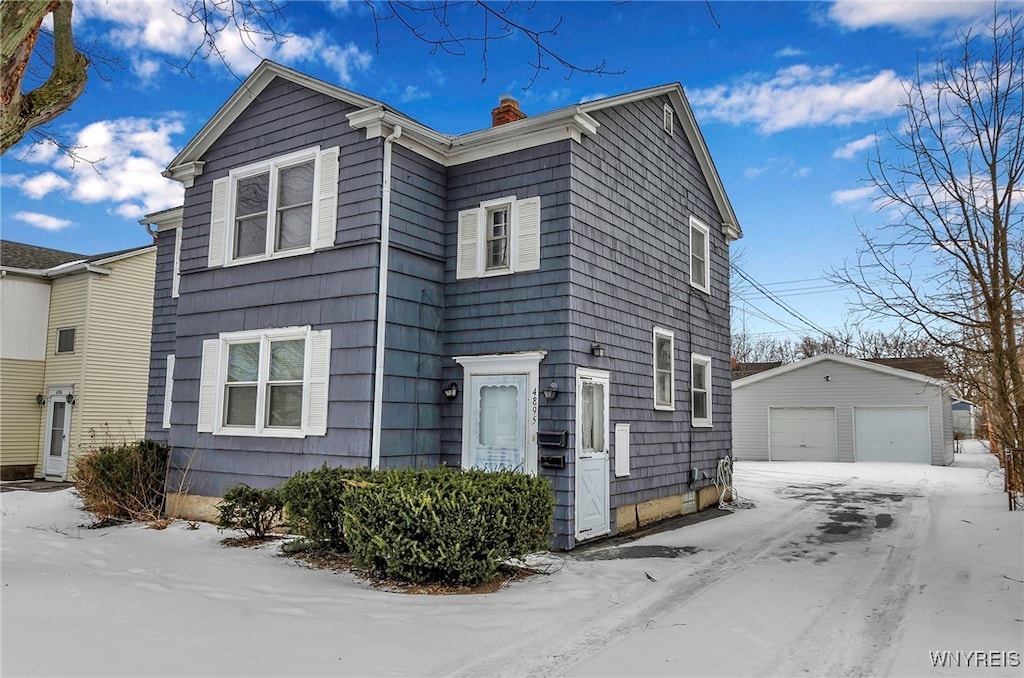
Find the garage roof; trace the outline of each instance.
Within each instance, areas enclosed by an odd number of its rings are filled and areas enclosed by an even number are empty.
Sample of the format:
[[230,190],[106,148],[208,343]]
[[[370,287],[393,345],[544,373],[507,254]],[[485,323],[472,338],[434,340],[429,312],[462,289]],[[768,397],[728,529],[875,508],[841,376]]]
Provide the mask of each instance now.
[[945,381],[927,376],[914,372],[887,366],[882,364],[831,354],[821,354],[813,357],[784,365],[733,381],[732,385],[734,389],[746,386],[790,372],[812,366],[822,362],[830,361],[927,384],[941,386],[948,386]]

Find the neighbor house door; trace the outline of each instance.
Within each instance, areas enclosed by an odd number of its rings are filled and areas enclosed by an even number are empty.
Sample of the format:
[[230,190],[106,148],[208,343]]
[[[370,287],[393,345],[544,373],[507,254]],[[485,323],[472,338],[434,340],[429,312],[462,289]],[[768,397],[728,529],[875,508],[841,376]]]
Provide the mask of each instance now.
[[63,390],[51,391],[47,404],[47,410],[44,452],[44,475],[48,477],[56,477],[63,480],[67,472],[69,435],[71,407]]
[[576,539],[584,540],[607,534],[610,530],[610,514],[609,421],[608,395],[609,373],[581,368],[577,370],[576,446],[577,452],[575,488]]

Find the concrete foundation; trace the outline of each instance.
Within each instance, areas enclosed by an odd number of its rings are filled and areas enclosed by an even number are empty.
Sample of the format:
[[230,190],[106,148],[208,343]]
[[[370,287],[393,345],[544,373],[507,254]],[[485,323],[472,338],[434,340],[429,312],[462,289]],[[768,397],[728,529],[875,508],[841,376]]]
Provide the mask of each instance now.
[[628,505],[617,507],[615,511],[615,534],[624,534],[673,517],[697,512],[718,504],[719,500],[719,491],[714,485],[696,491],[676,494]]
[[206,522],[216,523],[218,516],[216,505],[221,501],[221,497],[211,497],[169,492],[166,496],[166,512],[169,517],[187,520],[198,520]]

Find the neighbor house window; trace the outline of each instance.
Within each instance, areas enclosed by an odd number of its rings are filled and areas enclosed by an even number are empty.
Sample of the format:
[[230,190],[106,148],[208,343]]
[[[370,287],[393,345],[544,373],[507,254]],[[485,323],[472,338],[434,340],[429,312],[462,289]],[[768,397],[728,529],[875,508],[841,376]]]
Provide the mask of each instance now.
[[654,408],[669,410],[674,409],[674,335],[671,331],[655,327],[653,332],[654,342]]
[[73,353],[75,349],[75,340],[76,328],[72,327],[68,328],[58,328],[56,336],[56,354]]
[[691,358],[691,386],[692,420],[693,426],[710,427],[712,423],[711,404],[711,358],[703,355],[693,354]]
[[211,202],[211,223],[209,265],[236,264],[298,254],[333,245],[337,221],[338,165],[339,148],[324,150],[312,148],[233,170],[226,177],[214,181]]
[[458,216],[457,278],[462,279],[506,274],[540,269],[540,197],[518,200],[513,196],[484,202],[478,207],[460,212]]
[[200,430],[227,435],[254,435],[288,437],[325,434],[326,429],[327,382],[329,375],[330,331],[312,331],[308,326],[247,332],[227,333],[204,343],[200,399]]
[[710,293],[709,268],[709,228],[704,224],[692,216],[689,223],[690,236],[690,278],[692,286],[706,293]]

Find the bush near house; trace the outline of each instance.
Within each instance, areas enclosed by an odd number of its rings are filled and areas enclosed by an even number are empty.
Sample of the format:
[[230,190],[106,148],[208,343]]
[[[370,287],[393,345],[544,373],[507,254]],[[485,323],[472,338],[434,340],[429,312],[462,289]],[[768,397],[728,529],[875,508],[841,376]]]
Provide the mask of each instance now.
[[329,467],[325,464],[321,468],[306,472],[299,472],[284,483],[280,490],[284,505],[286,522],[296,532],[313,542],[323,544],[334,550],[347,551],[343,525],[344,517],[343,497],[352,484],[367,481],[375,473],[367,468],[346,469]]
[[148,440],[106,445],[85,453],[77,459],[75,474],[76,491],[83,501],[84,509],[102,520],[119,519],[148,521],[157,519],[163,512],[165,497],[165,480],[169,448],[160,442]]
[[221,502],[217,506],[219,528],[241,530],[248,538],[263,539],[282,516],[284,501],[278,488],[257,489],[244,485],[236,485],[225,493]]
[[492,579],[502,561],[547,548],[554,507],[553,495],[546,479],[508,471],[492,472],[440,468],[431,470],[392,470],[375,472],[363,483],[350,485],[343,495],[344,537],[358,563],[377,574],[395,579],[417,583],[435,582],[464,585],[476,584]]

